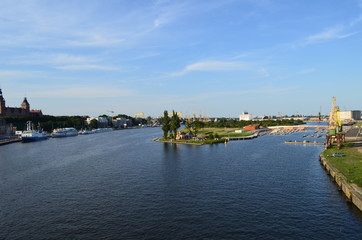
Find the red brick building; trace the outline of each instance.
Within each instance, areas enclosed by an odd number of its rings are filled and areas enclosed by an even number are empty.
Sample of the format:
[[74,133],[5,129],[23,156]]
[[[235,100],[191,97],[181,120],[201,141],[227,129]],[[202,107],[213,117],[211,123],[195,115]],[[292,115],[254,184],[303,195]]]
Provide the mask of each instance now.
[[252,131],[258,129],[259,129],[260,125],[258,124],[254,124],[250,125],[246,126],[245,125],[244,130],[248,131]]
[[6,107],[5,102],[5,100],[2,93],[2,91],[0,88],[0,116],[4,116],[17,117],[17,116],[21,117],[36,116],[41,116],[43,115],[41,110],[32,110],[31,111],[29,102],[28,102],[26,96],[22,102],[20,108],[16,107]]

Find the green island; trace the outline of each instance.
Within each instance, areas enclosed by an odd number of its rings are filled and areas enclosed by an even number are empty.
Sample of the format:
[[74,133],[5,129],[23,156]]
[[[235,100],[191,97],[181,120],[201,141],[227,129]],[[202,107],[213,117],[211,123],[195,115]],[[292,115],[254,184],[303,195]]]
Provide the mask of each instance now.
[[[334,144],[323,152],[324,157],[329,161],[332,166],[342,174],[349,183],[355,184],[362,188],[362,146],[361,142],[346,142],[341,149],[338,149],[336,144]],[[344,156],[333,156],[334,153],[340,153]]]
[[247,121],[232,119],[226,119],[224,118],[213,121],[207,121],[195,118],[184,120],[183,123],[185,127],[179,131],[181,124],[181,120],[176,112],[169,113],[166,109],[163,116],[160,121],[162,125],[163,137],[154,139],[154,141],[162,142],[201,145],[206,144],[225,143],[231,140],[241,140],[255,138],[258,134],[260,125],[263,124],[264,127],[270,126],[287,125],[289,126],[302,124],[304,121],[291,119],[285,120],[273,120],[269,119],[262,122],[258,121]]
[[[210,144],[223,143],[228,142],[228,139],[234,137],[247,137],[253,135],[254,133],[249,131],[237,133],[236,130],[240,130],[240,128],[203,128],[199,130],[197,134],[197,138],[189,139],[182,139],[162,138],[161,138],[156,141],[174,143],[188,144],[197,145]],[[180,130],[177,132],[179,133],[190,131],[189,130],[185,128]]]

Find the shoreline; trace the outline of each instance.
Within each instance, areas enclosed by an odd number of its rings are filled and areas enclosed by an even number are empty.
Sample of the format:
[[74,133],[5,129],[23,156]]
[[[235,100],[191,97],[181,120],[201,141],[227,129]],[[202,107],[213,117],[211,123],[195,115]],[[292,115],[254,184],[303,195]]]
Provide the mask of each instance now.
[[319,157],[320,162],[324,168],[327,172],[327,174],[331,176],[333,180],[336,184],[338,186],[338,190],[342,191],[347,199],[349,203],[350,202],[353,204],[362,212],[362,192],[358,189],[359,187],[357,186],[353,186],[356,184],[349,184],[346,180],[343,174],[341,174],[338,170],[334,168],[330,162],[323,156],[323,154],[325,150],[323,150]]

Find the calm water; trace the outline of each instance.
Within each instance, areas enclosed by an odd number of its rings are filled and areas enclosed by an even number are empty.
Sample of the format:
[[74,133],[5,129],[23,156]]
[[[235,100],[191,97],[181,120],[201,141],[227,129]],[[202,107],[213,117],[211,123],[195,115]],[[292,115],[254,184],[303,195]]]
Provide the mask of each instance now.
[[225,144],[201,146],[175,145],[151,142],[152,138],[162,135],[160,128],[148,128],[82,136],[24,144],[18,143],[0,147],[0,239],[362,239],[362,214],[351,204],[347,203],[318,161],[322,146],[284,145],[285,140],[302,140],[302,133],[286,136],[264,136],[250,141],[236,141]]

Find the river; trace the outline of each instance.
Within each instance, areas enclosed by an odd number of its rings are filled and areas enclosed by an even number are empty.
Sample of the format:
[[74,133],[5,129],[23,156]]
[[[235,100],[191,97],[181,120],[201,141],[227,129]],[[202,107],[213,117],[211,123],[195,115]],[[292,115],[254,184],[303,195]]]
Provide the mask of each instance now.
[[283,144],[287,140],[302,140],[303,132],[285,136],[263,136],[252,140],[234,141],[224,144],[199,146],[181,145],[154,142],[150,140],[163,134],[160,128],[144,128],[49,140],[25,144],[17,143],[0,147],[0,239],[226,239],[362,239],[362,215],[357,208],[347,202],[320,164],[317,158],[324,146]]

